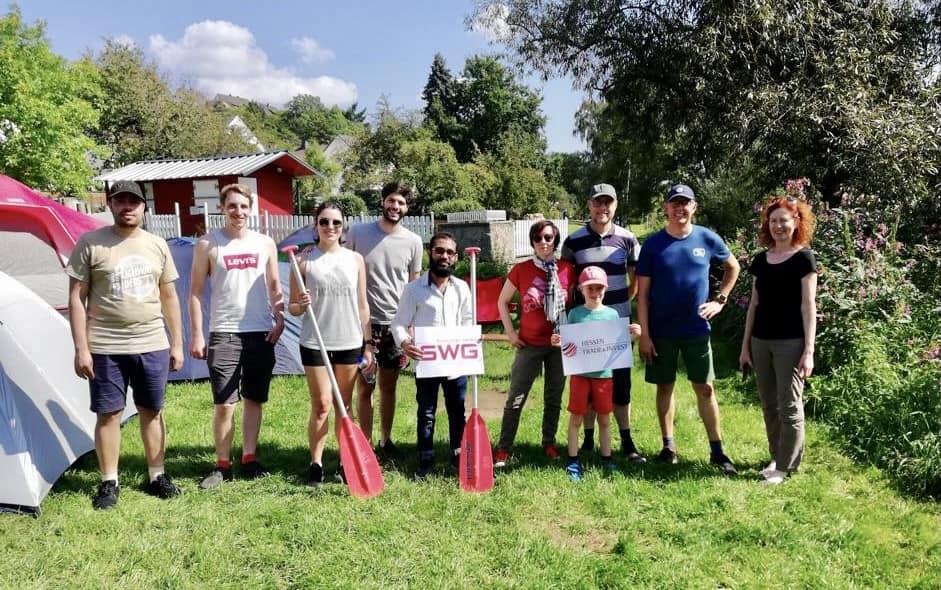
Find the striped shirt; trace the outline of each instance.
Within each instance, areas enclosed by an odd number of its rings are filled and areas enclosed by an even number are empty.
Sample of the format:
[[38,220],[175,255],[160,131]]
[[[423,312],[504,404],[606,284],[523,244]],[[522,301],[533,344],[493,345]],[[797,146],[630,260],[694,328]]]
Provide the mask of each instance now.
[[[581,275],[582,270],[588,266],[598,266],[606,272],[608,279],[608,285],[603,302],[604,305],[614,308],[620,317],[630,318],[630,303],[628,295],[628,270],[636,265],[640,251],[640,244],[635,235],[626,229],[614,224],[606,235],[600,235],[591,228],[589,223],[566,237],[562,246],[561,258],[574,263],[577,277]],[[585,303],[581,293],[576,290],[574,303],[577,305]]]

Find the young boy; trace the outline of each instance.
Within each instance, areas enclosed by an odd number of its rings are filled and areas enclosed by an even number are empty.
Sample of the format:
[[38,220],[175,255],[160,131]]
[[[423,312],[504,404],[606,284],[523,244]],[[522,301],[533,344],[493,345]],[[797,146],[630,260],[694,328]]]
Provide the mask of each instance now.
[[[613,390],[612,369],[571,376],[570,381],[568,410],[570,414],[568,433],[568,457],[567,472],[573,483],[582,479],[582,467],[578,458],[578,437],[580,428],[589,406],[596,412],[599,435],[602,466],[610,473],[617,473],[617,468],[612,459],[611,447],[610,415],[613,410]],[[568,323],[576,323],[594,321],[617,320],[619,316],[616,310],[602,304],[607,286],[607,276],[604,270],[596,266],[588,266],[580,273],[578,285],[586,303],[571,310],[568,315]],[[640,327],[636,324],[631,324],[630,329],[632,338],[639,337]],[[561,343],[560,338],[556,334],[553,338],[553,343]]]

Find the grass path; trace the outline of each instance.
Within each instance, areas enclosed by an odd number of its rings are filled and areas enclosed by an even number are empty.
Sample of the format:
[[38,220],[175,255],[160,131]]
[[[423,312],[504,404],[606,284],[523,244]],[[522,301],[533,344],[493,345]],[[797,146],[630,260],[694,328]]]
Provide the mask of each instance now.
[[[414,384],[410,376],[401,379],[395,436],[407,452],[403,461],[386,472],[388,488],[382,496],[367,502],[351,499],[339,483],[314,491],[302,485],[301,476],[307,462],[305,430],[309,401],[301,378],[278,378],[266,416],[260,457],[275,473],[262,481],[235,481],[209,493],[197,490],[197,482],[212,460],[209,395],[207,383],[173,385],[167,411],[169,446],[168,469],[185,492],[179,500],[159,501],[140,492],[144,469],[136,421],[124,426],[121,500],[116,511],[93,512],[89,499],[98,477],[93,456],[68,471],[44,503],[41,519],[0,514],[0,588],[89,588],[101,586],[147,588],[491,588],[941,588],[941,537],[938,505],[900,497],[876,470],[858,467],[835,450],[824,427],[811,422],[803,471],[782,486],[764,489],[754,481],[766,457],[760,409],[733,376],[718,380],[726,449],[742,469],[739,479],[724,479],[708,462],[708,447],[690,388],[678,386],[677,437],[682,462],[675,466],[624,467],[624,476],[605,479],[592,459],[584,482],[569,484],[561,464],[542,459],[539,447],[540,394],[533,395],[524,414],[515,461],[488,495],[464,495],[446,467],[421,485],[408,480],[414,469]],[[634,386],[634,434],[643,451],[650,456],[660,448],[652,389],[637,371]],[[511,353],[507,345],[487,343],[488,377],[481,380],[481,388],[506,391]],[[442,414],[436,438],[442,459],[446,434]],[[327,459],[328,474],[336,464],[335,443],[330,442]],[[491,440],[498,435],[498,420],[489,421]]]

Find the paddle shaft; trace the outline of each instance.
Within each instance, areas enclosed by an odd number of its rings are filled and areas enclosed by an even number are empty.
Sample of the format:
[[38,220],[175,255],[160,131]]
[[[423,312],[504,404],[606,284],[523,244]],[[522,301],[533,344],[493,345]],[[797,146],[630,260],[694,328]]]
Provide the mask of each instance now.
[[[473,324],[477,325],[477,312],[476,297],[477,299],[476,286],[477,254],[480,249],[476,247],[469,247],[464,250],[470,255],[471,299]],[[472,377],[473,408],[477,410],[478,404],[478,377],[475,373]]]
[[[306,313],[312,324],[315,337],[318,343],[322,359],[328,375],[337,409],[342,419],[347,418],[347,413],[343,399],[340,393],[339,387],[323,339],[319,326],[312,307],[312,303],[308,303],[306,309]],[[295,254],[293,250],[287,250],[293,272],[299,287],[304,289],[305,285]]]

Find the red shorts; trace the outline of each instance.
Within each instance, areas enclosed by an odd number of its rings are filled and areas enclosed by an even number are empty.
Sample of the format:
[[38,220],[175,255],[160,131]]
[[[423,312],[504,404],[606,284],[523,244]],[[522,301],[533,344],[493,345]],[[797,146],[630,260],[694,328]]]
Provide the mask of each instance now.
[[610,414],[613,410],[613,378],[592,378],[575,375],[571,375],[570,380],[568,411],[573,414],[583,415],[589,410],[589,401],[596,414]]

